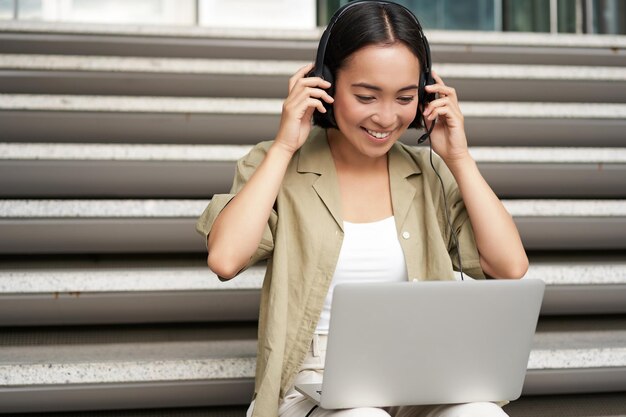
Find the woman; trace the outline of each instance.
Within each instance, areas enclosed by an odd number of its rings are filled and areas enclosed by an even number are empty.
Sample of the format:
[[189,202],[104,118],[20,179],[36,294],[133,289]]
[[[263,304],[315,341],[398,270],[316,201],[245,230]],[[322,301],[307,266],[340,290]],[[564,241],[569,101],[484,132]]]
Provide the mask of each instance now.
[[[231,194],[216,195],[198,222],[198,230],[207,237],[208,267],[226,281],[261,259],[269,260],[262,290],[255,392],[248,416],[305,416],[315,407],[292,388],[295,382],[319,382],[323,373],[325,335],[327,331],[333,286],[344,281],[455,279],[453,269],[461,269],[475,278],[521,278],[529,265],[517,230],[509,214],[483,179],[468,151],[463,119],[455,91],[433,73],[435,83],[420,91],[420,77],[426,69],[428,46],[415,17],[406,8],[392,3],[369,1],[350,4],[337,13],[322,61],[334,82],[308,75],[315,65],[302,67],[290,80],[277,135],[273,141],[261,143],[239,161]],[[449,406],[407,407],[389,409],[315,410],[310,415],[408,416],[427,415],[506,415],[498,406],[490,403]],[[430,129],[431,148],[441,157],[433,159],[429,153],[397,142],[407,128],[419,126],[422,116]],[[438,94],[438,98],[426,104],[423,96]],[[314,112],[317,128],[310,128]]]

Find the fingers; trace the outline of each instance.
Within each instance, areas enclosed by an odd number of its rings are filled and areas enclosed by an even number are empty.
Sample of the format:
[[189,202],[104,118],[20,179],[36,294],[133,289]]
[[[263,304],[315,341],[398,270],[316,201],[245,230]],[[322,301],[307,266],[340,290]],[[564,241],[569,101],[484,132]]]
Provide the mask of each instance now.
[[441,97],[437,99],[430,102],[426,107],[423,113],[425,117],[429,120],[433,120],[436,116],[433,115],[433,113],[436,109],[444,107],[448,107],[452,104],[454,104],[451,99],[452,98],[446,97]]
[[440,76],[434,71],[431,72],[432,76],[436,83],[426,86],[427,93],[436,93],[440,96],[451,96],[456,97],[456,91],[454,88],[446,86]]
[[457,94],[454,88],[446,86],[441,78],[433,70],[432,74],[433,78],[436,82],[436,84],[425,86],[428,93],[438,93],[438,98],[428,103],[424,111],[424,116],[429,120],[433,120],[439,116],[443,116],[447,118],[451,116],[456,116],[462,119],[462,114],[458,102]]
[[307,87],[303,89],[303,93],[305,96],[312,97],[324,100],[325,101],[330,104],[334,103],[334,98],[329,95],[326,90],[318,88]]
[[437,107],[432,109],[425,117],[427,121],[432,121],[438,118],[438,117],[442,117],[446,119],[450,116],[452,112],[450,108],[451,107],[445,106],[443,107]]
[[305,76],[313,69],[313,64],[308,64],[297,71],[289,80],[289,94],[283,105],[283,109],[286,114],[293,115],[299,119],[313,113],[312,112],[316,109],[322,113],[326,113],[327,111],[323,103],[324,102],[331,104],[335,101],[326,90],[332,85],[327,81],[319,77],[309,77]]
[[298,80],[304,77],[313,69],[314,65],[314,63],[310,63],[305,66],[300,68],[289,80],[289,91],[291,91],[297,80]]
[[296,85],[300,84],[304,86],[313,86],[328,89],[331,84],[319,77],[305,77],[312,70],[314,65],[313,63],[310,63],[305,66],[301,68],[289,79],[288,88],[289,94]]
[[437,85],[438,84],[445,86],[445,84],[439,75],[433,70],[432,72],[431,70],[431,74]]
[[330,88],[331,84],[329,82],[317,77],[304,77],[296,80],[285,102],[287,103],[294,102],[298,102],[302,103],[310,98],[314,98],[323,109],[323,106],[320,100],[322,100],[330,104],[334,103],[334,99],[328,93],[326,89]]
[[323,89],[311,87],[302,87],[296,86],[285,101],[285,106],[288,107],[291,105],[297,107],[301,103],[309,105],[312,103],[316,103],[315,107],[320,107],[325,110],[321,100],[322,100],[330,104],[334,103],[334,99]]
[[311,88],[315,88],[325,90],[330,88],[331,83],[318,77],[306,77],[295,80],[290,89],[290,95],[295,92],[297,92],[303,89]]

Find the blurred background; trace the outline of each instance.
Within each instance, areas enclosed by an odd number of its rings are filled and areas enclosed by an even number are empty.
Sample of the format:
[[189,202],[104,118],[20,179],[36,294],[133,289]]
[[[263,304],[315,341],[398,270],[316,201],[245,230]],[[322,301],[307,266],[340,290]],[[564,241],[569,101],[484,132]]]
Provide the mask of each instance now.
[[[268,0],[264,1],[238,0],[224,1],[214,0],[137,0],[132,2],[121,0],[0,0],[0,19],[130,24],[195,25],[210,27],[260,27],[305,29],[325,25],[333,12],[348,1],[344,0]],[[404,0],[399,2],[415,12],[426,29],[541,32],[554,33],[626,34],[626,3],[621,0]]]

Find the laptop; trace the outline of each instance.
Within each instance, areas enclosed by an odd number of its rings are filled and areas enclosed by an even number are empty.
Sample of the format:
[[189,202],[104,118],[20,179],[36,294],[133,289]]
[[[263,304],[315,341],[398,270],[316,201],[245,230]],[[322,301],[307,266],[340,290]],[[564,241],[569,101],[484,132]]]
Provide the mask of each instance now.
[[545,287],[540,279],[509,280],[430,281],[395,283],[339,284],[334,290],[323,380],[322,384],[299,384],[295,388],[325,409],[498,401],[518,399],[521,393]]

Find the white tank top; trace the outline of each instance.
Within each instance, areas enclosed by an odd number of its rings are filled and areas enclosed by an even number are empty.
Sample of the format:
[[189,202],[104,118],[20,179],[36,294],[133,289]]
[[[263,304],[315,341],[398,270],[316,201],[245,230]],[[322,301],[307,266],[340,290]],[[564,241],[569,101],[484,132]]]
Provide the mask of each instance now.
[[383,220],[369,223],[354,223],[344,222],[344,237],[335,272],[316,329],[317,334],[328,334],[332,296],[335,285],[346,282],[355,283],[378,282],[400,282],[407,281],[407,272],[405,258],[398,239],[394,216]]

